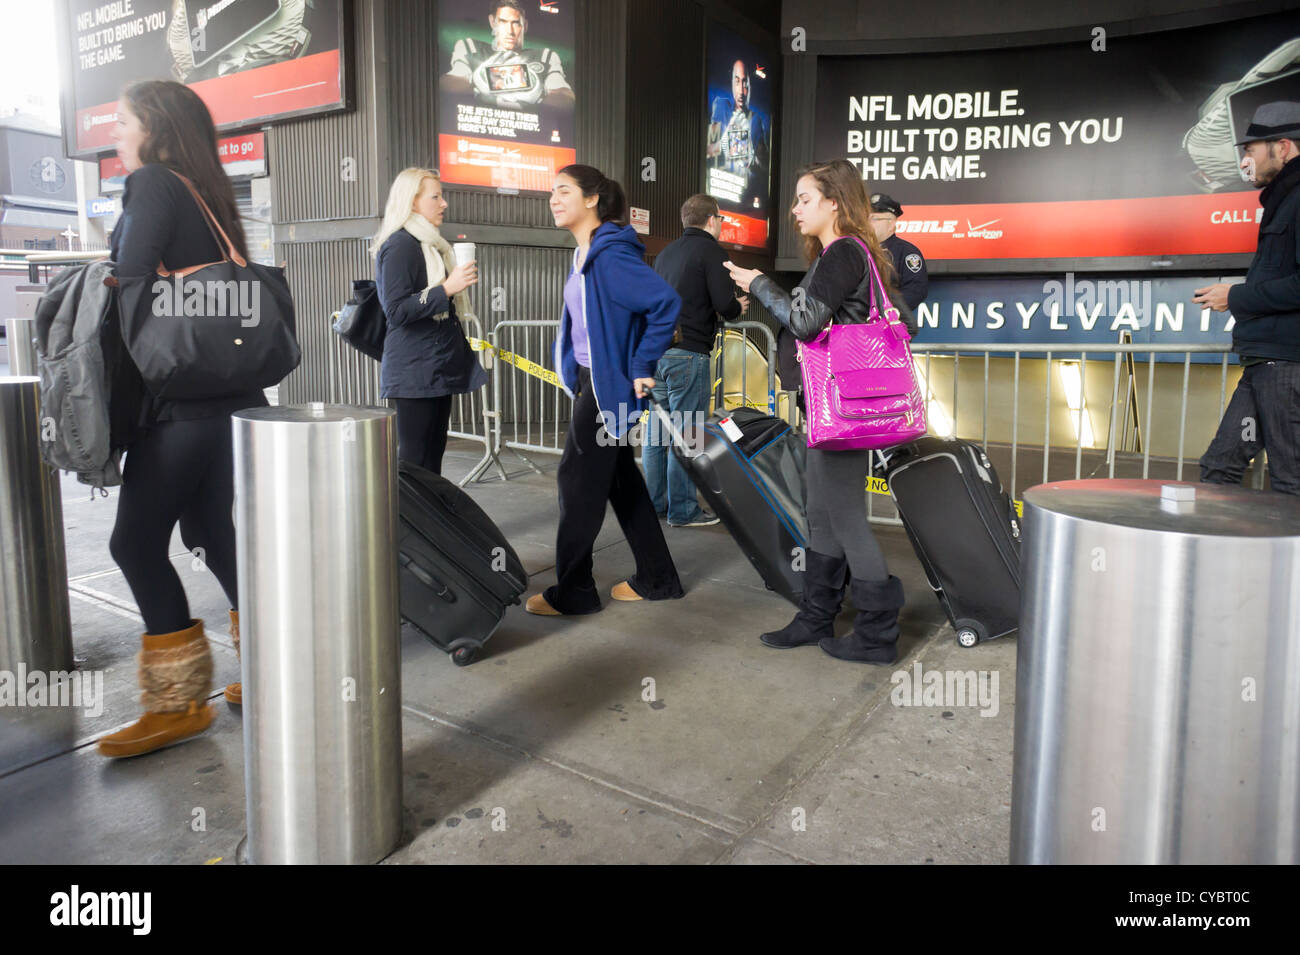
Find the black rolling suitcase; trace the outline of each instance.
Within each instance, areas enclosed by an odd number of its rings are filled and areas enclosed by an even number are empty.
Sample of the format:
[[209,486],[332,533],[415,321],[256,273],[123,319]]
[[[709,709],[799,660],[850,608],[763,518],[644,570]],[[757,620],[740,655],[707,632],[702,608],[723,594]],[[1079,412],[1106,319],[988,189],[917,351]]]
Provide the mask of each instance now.
[[928,578],[964,647],[1014,632],[1018,627],[1020,595],[1020,529],[1016,512],[987,456],[979,446],[957,439],[924,438],[889,453],[886,472],[889,488],[909,537]]
[[805,440],[783,420],[749,408],[719,411],[698,432],[686,439],[656,402],[653,409],[673,438],[673,451],[768,588],[797,604],[803,588],[802,562],[796,562],[796,549],[807,547],[808,530],[804,498]]
[[408,462],[400,462],[398,475],[399,507],[398,553],[401,616],[452,657],[457,666],[468,665],[500,623],[508,606],[517,603],[529,580],[519,559],[489,516],[466,493],[449,480]]

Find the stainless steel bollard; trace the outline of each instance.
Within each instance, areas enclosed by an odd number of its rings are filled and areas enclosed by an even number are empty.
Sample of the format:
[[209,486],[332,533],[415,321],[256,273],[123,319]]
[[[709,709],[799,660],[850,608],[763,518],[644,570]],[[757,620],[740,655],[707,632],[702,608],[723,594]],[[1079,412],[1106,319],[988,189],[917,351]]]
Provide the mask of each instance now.
[[71,671],[74,666],[59,472],[46,466],[39,451],[38,377],[0,377],[0,627],[0,670],[15,672],[21,663],[30,671]]
[[400,629],[396,559],[397,512],[395,412],[385,409],[316,404],[249,409],[233,415],[238,573],[241,609],[243,712],[248,861],[259,864],[376,863],[394,849],[401,835],[402,785]]
[[7,347],[9,376],[34,376],[38,375],[35,339],[34,318],[9,318],[4,320]]
[[1230,487],[1137,480],[1081,480],[1040,485],[1025,492],[1022,616],[1018,648],[1011,848],[1012,863],[1300,863],[1300,501],[1290,496]]

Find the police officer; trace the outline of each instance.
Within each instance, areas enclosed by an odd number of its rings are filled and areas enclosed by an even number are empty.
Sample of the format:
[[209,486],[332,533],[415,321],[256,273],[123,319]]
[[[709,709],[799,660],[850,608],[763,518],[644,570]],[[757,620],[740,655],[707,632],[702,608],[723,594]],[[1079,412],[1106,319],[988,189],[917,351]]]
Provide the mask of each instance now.
[[928,292],[928,276],[925,260],[919,248],[896,234],[896,222],[903,212],[901,206],[888,195],[877,193],[870,196],[872,208],[871,224],[881,245],[892,255],[895,271],[896,283],[909,309],[915,314],[918,305],[926,299]]

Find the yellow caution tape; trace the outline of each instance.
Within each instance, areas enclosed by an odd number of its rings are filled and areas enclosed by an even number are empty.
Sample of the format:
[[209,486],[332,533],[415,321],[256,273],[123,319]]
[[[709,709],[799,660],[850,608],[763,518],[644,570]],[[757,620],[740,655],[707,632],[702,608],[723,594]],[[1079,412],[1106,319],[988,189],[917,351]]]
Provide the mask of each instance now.
[[[868,475],[866,487],[868,492],[885,495],[889,495],[889,490],[887,482],[882,478]],[[1023,502],[1019,500],[1012,501],[1018,517],[1023,518]]]
[[472,350],[486,352],[518,368],[527,374],[557,387],[563,387],[560,377],[557,373],[521,356],[493,345],[485,340],[470,337],[469,342]]

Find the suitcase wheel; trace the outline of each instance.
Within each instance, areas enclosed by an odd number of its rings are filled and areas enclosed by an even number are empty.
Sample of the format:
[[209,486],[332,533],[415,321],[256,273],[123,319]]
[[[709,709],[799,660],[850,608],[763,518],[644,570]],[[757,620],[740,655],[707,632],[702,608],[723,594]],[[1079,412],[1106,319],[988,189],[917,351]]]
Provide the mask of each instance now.
[[476,659],[478,648],[473,646],[459,646],[450,653],[453,663],[459,667],[469,666]]
[[958,644],[965,648],[972,648],[978,643],[988,639],[987,633],[984,627],[976,621],[969,619],[959,619],[954,623]]

